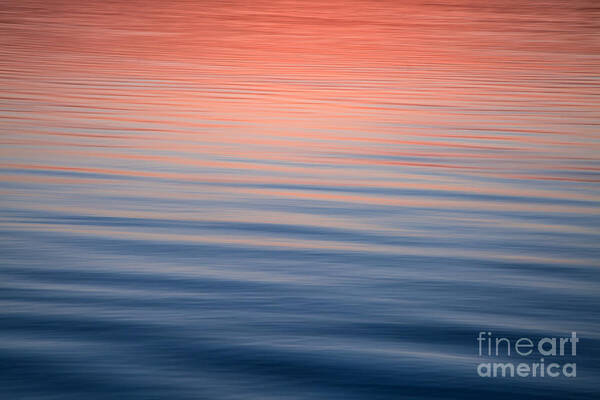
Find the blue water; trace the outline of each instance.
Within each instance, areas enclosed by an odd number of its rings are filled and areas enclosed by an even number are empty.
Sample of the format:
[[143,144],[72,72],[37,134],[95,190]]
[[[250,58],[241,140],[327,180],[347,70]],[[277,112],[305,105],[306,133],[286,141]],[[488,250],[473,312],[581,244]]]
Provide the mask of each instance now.
[[[600,393],[600,80],[600,10],[594,1],[515,1],[479,4],[465,0],[387,2],[353,1],[197,2],[51,1],[4,1],[0,19],[0,399],[534,399],[595,399]],[[477,334],[489,332],[508,339],[579,336],[576,356],[558,357],[558,362],[577,362],[577,377],[482,378],[476,373],[479,362],[537,362],[539,357],[479,357]]]

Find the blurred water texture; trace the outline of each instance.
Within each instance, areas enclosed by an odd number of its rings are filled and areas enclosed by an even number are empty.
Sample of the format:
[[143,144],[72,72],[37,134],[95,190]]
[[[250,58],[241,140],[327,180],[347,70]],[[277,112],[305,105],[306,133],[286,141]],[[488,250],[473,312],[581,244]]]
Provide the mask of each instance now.
[[[0,13],[0,236],[0,394],[7,399],[364,399],[597,398],[600,379],[599,142],[600,6],[594,1],[300,1],[14,1],[3,1]],[[516,337],[566,336],[575,330],[580,337],[577,379],[479,379],[476,334],[481,330]]]

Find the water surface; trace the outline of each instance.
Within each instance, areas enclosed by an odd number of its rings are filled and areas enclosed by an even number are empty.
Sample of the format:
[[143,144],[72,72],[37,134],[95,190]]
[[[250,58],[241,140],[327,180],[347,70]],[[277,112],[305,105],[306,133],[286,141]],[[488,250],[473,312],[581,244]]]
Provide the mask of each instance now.
[[[50,1],[4,1],[0,13],[0,262],[0,392],[6,399],[211,399],[596,398],[600,374],[600,247],[600,136],[599,132],[600,10],[595,1],[291,1],[126,1]],[[580,338],[577,379],[483,379],[477,376],[477,332],[488,331],[513,337],[567,336],[575,330]]]

